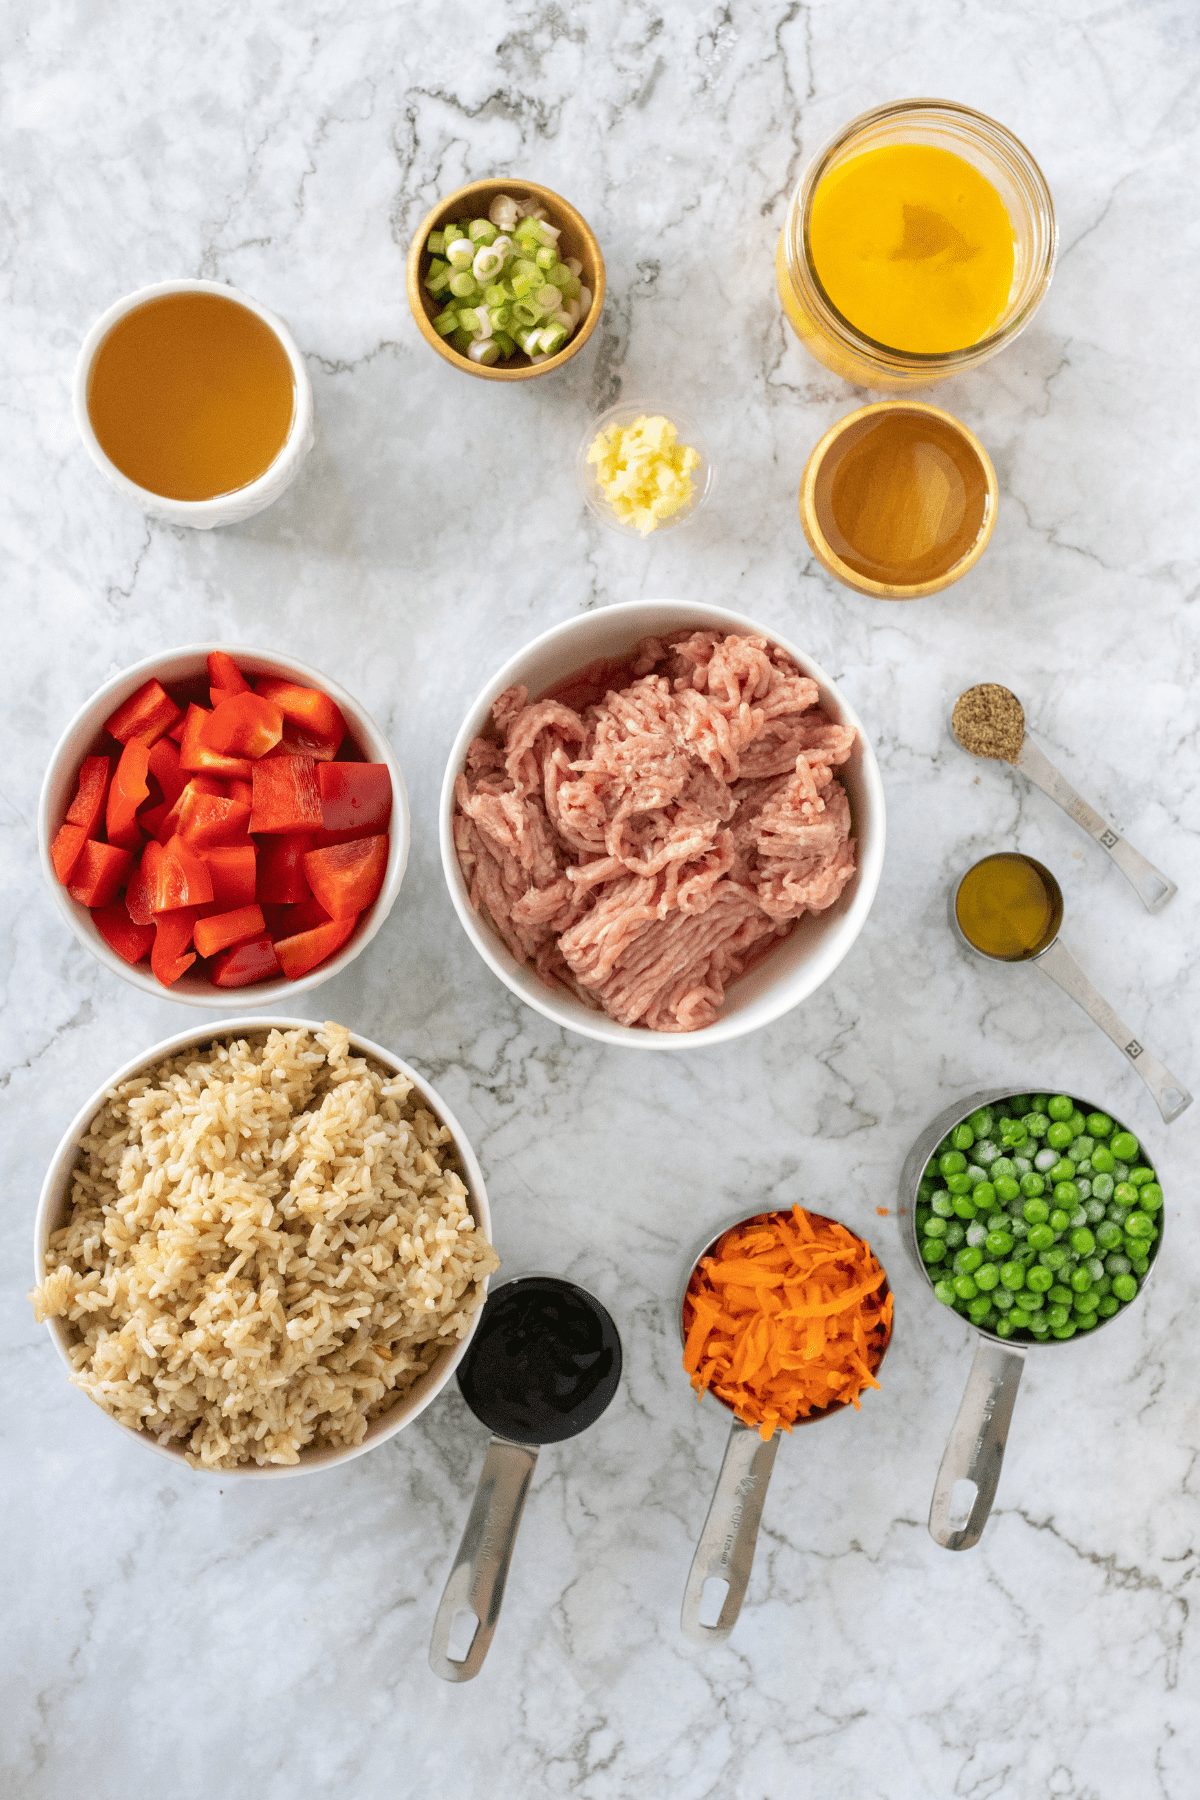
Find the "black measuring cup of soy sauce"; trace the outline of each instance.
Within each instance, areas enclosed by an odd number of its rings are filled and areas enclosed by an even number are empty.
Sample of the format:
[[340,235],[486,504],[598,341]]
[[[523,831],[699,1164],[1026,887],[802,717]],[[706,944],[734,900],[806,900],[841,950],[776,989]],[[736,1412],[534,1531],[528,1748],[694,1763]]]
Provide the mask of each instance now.
[[597,1421],[615,1395],[622,1369],[622,1346],[614,1321],[598,1300],[578,1284],[552,1275],[532,1274],[510,1280],[491,1291],[457,1378],[466,1404],[492,1434],[472,1509],[435,1618],[429,1653],[429,1666],[440,1678],[459,1683],[473,1678],[483,1664],[498,1620],[512,1552],[540,1446],[569,1440]]

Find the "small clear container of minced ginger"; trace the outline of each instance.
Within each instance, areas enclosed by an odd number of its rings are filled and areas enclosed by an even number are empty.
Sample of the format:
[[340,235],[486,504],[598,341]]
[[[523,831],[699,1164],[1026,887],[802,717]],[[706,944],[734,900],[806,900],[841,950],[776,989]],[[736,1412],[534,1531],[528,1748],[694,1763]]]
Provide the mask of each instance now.
[[975,366],[1009,343],[1028,323],[1051,282],[1058,234],[1049,189],[1033,157],[1006,128],[965,106],[938,100],[908,100],[875,109],[852,121],[813,161],[793,198],[777,247],[775,278],[785,314],[804,346],[822,364],[857,385],[902,391]]

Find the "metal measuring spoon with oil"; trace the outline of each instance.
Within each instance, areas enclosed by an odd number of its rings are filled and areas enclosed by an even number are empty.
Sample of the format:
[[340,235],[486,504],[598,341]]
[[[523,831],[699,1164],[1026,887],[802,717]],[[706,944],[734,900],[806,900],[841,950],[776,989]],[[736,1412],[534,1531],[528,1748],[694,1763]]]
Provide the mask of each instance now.
[[1191,1105],[1193,1097],[1180,1080],[1143,1045],[1089,980],[1058,936],[1064,914],[1061,887],[1047,868],[1035,859],[1013,851],[988,856],[971,867],[957,884],[951,908],[951,923],[963,945],[987,960],[1009,963],[1031,962],[1076,1002],[1117,1046],[1149,1090],[1165,1122],[1171,1122]]

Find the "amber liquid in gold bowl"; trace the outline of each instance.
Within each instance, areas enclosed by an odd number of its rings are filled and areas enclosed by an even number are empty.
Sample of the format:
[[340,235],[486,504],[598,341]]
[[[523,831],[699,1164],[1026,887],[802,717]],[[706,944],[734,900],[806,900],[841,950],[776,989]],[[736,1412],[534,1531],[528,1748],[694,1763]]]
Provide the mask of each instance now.
[[88,418],[102,451],[126,478],[153,494],[181,501],[204,501],[244,488],[266,473],[288,440],[296,403],[295,383],[287,351],[272,328],[241,303],[210,293],[185,291],[155,298],[121,316],[101,342],[92,362],[87,393]]

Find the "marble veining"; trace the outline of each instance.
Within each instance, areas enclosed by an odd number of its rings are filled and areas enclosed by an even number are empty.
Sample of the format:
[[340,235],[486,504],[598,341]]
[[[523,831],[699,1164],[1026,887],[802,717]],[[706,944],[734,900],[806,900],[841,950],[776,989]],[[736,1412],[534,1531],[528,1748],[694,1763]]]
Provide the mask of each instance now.
[[[968,962],[946,928],[947,885],[976,853],[1015,844],[1048,862],[1064,885],[1067,943],[1132,1027],[1196,1089],[1199,831],[1194,201],[1200,25],[1185,4],[798,5],[795,0],[535,0],[184,7],[13,2],[3,28],[1,499],[8,681],[0,801],[4,1449],[2,1789],[24,1800],[125,1797],[571,1795],[584,1800],[927,1800],[1188,1800],[1200,1751],[1193,1593],[1200,1428],[1189,1169],[1200,1147],[1199,1107],[1168,1130],[1114,1049],[1038,974]],[[506,1267],[560,1269],[596,1288],[623,1331],[627,1379],[595,1429],[540,1456],[499,1629],[482,1676],[454,1689],[427,1673],[428,1634],[485,1447],[455,1388],[384,1449],[309,1481],[240,1486],[173,1471],[126,1443],[69,1384],[25,1302],[37,1189],[62,1128],[107,1071],[180,1025],[180,1011],[109,978],[64,931],[37,872],[36,799],[47,756],[69,716],[107,675],[158,648],[215,636],[290,649],[356,693],[395,743],[413,803],[413,855],[396,909],[365,955],[299,1010],[344,1020],[419,1064],[448,1096],[481,1157]],[[889,857],[871,920],[836,976],[795,1014],[730,1047],[644,1059],[563,1034],[515,1001],[478,961],[454,919],[436,857],[436,798],[448,744],[482,681],[534,633],[584,607],[661,594],[726,601],[804,644],[844,687],[880,754],[889,807]],[[774,241],[802,166],[830,133],[868,105],[919,92],[959,98],[1009,123],[1045,168],[1062,224],[1061,263],[1036,322],[1005,355],[932,396],[980,433],[1001,478],[1000,522],[978,569],[943,597],[891,608],[838,589],[807,555],[795,499],[806,452],[861,396],[809,360],[784,327],[771,282]],[[971,1359],[967,1329],[928,1303],[888,1216],[905,1150],[932,1113],[978,1084],[1068,1082],[1143,1130],[1167,1175],[1171,1253],[1146,1301],[1109,1333],[1029,1357],[994,1517],[977,1551],[941,1553],[924,1528],[933,1480]],[[682,1377],[672,1305],[687,1248],[737,1206],[818,1203],[871,1236],[897,1289],[897,1332],[881,1394],[780,1447],[746,1608],[727,1648],[695,1651],[677,1630],[682,1587],[722,1453],[726,1418]],[[316,445],[284,499],[242,526],[200,534],[147,519],[111,494],[78,443],[68,403],[75,350],[93,318],[123,292],[177,274],[229,281],[288,319],[315,387]],[[507,388],[459,378],[419,340],[403,297],[408,235],[447,188],[511,168],[567,194],[597,231],[608,264],[609,304],[591,345],[555,379]],[[641,545],[602,531],[576,496],[571,463],[589,417],[637,393],[677,397],[702,419],[719,469],[713,501],[686,530]],[[988,677],[1014,687],[1046,752],[1181,889],[1153,920],[1109,860],[1018,775],[965,758],[947,731],[954,695]]]

